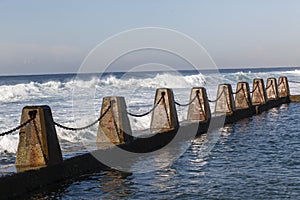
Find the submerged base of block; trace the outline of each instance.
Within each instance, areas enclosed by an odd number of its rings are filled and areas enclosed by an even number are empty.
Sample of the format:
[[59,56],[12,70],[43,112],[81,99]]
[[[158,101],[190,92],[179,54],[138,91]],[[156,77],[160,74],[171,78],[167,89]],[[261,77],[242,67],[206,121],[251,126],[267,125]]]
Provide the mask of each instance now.
[[291,102],[300,102],[300,95],[290,95],[290,99],[289,97],[290,101]]
[[240,120],[241,119],[250,117],[256,114],[255,107],[251,106],[250,108],[240,109],[235,110],[232,114],[230,114],[226,115],[225,124],[231,124],[236,122]]
[[281,104],[281,99],[277,99],[279,100],[270,100],[265,103],[266,104],[259,105],[255,105],[256,114],[259,114],[270,109],[275,107],[279,107],[282,103]]

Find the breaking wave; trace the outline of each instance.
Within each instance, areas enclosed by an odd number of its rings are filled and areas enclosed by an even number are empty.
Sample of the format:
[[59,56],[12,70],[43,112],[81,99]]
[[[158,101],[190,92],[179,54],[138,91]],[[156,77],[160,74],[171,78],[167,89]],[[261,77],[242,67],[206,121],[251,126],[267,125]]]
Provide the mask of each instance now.
[[[237,82],[242,81],[248,81],[251,88],[253,78],[259,77],[265,79],[269,77],[278,77],[282,75],[286,76],[291,80],[300,81],[300,70],[296,70],[278,71],[274,70],[260,72],[242,71],[243,70],[228,73],[192,74],[183,75],[172,73],[157,73],[149,72],[136,76],[124,74],[122,76],[113,74],[102,77],[94,76],[84,79],[76,79],[75,74],[72,78],[64,79],[53,79],[37,81],[28,77],[26,80],[15,83],[9,80],[2,81],[0,76],[0,133],[18,125],[20,120],[22,108],[27,105],[36,105],[45,104],[49,105],[52,109],[54,120],[59,122],[68,126],[83,126],[95,120],[100,110],[103,96],[117,95],[124,96],[129,110],[134,113],[143,113],[152,108],[156,88],[162,87],[173,89],[176,100],[184,104],[189,101],[190,88],[200,86],[207,88],[209,98],[214,99],[216,94],[217,85],[221,83],[231,83],[234,89]],[[93,111],[87,110],[91,113],[89,119],[83,119],[79,116],[73,116],[74,89],[79,89],[80,93],[78,99],[82,98],[83,104],[81,109],[85,109],[85,102],[84,95],[90,91],[94,91]],[[97,125],[86,131],[70,132],[56,128],[60,141],[73,143],[80,142],[84,140],[94,140],[97,133]],[[0,152],[8,152],[15,153],[17,149],[18,139],[18,132],[0,138]],[[133,130],[149,129],[150,125],[151,115],[140,118],[136,118],[130,117],[130,122]],[[187,108],[178,108],[179,121],[186,120]],[[292,94],[300,92],[298,85],[290,85]]]

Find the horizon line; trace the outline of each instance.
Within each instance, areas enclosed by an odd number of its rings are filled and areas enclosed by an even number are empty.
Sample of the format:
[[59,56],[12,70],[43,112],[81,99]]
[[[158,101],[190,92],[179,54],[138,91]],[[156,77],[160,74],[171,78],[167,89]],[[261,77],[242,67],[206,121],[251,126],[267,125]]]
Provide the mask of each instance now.
[[[258,69],[260,68],[267,69],[267,68],[271,69],[288,68],[300,68],[300,66],[292,65],[294,66],[257,66],[231,67],[233,68],[227,67],[222,67],[215,69],[211,69],[207,68],[201,69],[206,71],[221,70],[239,70],[237,69],[244,70]],[[9,76],[33,76],[52,75],[64,75],[83,74],[93,74],[93,73],[97,74],[101,74],[101,72],[87,72],[83,73],[73,72],[49,72],[51,73],[44,72],[46,73],[42,73],[30,74],[31,73],[25,74],[0,74],[0,77]],[[142,72],[169,72],[171,71],[161,70],[145,70],[143,71],[130,71],[133,72],[137,72],[135,73]],[[125,73],[129,71],[123,71],[119,70],[121,71],[108,71],[104,73]],[[197,69],[195,69],[179,69],[176,71],[193,71]]]

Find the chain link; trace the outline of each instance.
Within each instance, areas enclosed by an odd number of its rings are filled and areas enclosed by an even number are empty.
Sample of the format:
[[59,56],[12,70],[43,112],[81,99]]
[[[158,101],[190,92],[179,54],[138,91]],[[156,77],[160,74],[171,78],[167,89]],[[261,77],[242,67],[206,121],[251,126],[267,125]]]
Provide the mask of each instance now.
[[176,105],[184,107],[184,106],[188,106],[192,104],[195,100],[199,94],[197,92],[197,96],[196,94],[193,99],[189,102],[186,104],[181,104],[176,101],[175,102]]
[[120,134],[119,130],[116,120],[114,113],[112,104],[116,102],[115,101],[111,101],[110,104],[112,106],[111,109],[111,113],[114,125],[115,130],[117,134],[119,140],[121,141],[121,132]]
[[259,96],[260,94],[260,98],[263,102],[264,98],[263,93],[261,91],[260,86],[259,88],[257,83],[257,87],[253,90],[253,93],[256,89],[257,88],[258,88]]
[[251,91],[250,92],[250,93],[254,93],[255,91],[259,86],[259,84],[256,84],[255,88]]
[[34,118],[30,118],[32,119],[29,119],[25,122],[18,126],[12,129],[7,131],[0,134],[1,137],[12,133],[22,128],[23,127],[24,127],[32,121],[34,120]]
[[[246,94],[244,87],[244,85],[242,85],[240,89],[241,91],[242,89],[244,98],[245,99],[248,106],[249,108],[250,106],[250,102]],[[238,93],[238,92],[237,91],[237,93]]]
[[281,79],[281,80],[278,85],[279,86],[284,83],[284,79]]
[[265,88],[266,90],[270,88],[271,86],[272,88],[272,84],[269,85]]
[[171,122],[170,118],[168,114],[168,111],[164,96],[162,96],[164,108],[165,108],[166,116],[168,121],[169,127],[170,129],[171,127]]
[[71,131],[78,131],[87,129],[93,126],[100,121],[102,121],[100,120],[104,117],[111,107],[111,104],[105,111],[97,120],[90,124],[86,126],[78,128],[70,127],[65,126],[54,121],[53,122],[54,124],[60,128]]
[[35,110],[31,110],[33,111],[29,111],[28,113],[30,117],[30,119],[29,119],[23,123],[18,126],[14,128],[4,132],[0,134],[0,137],[10,134],[24,127],[36,118],[37,111]]
[[141,114],[137,114],[131,113],[127,111],[127,114],[134,117],[143,117],[149,114],[153,111],[154,111],[155,108],[159,105],[163,98],[163,95],[159,100],[154,106],[154,107],[150,109],[150,110],[145,113]]
[[208,98],[208,102],[215,102],[219,100],[222,96],[225,91],[224,87],[222,91],[220,94],[217,98],[217,99],[213,100],[209,100]]
[[[60,128],[67,130],[74,131],[78,131],[87,129],[93,126],[101,120],[106,114],[111,107],[111,104],[106,110],[97,120],[90,124],[86,126],[78,128],[70,127],[65,126],[54,121],[53,120],[54,125],[58,126]],[[0,137],[3,136],[10,134],[24,127],[28,124],[35,119],[35,116],[29,119],[25,122],[18,126],[10,130],[0,133]],[[164,96],[162,96],[152,109],[151,109],[145,113],[141,114],[137,114],[131,113],[127,111],[127,114],[134,117],[142,117],[147,115],[154,111],[154,110],[160,103],[164,98]],[[176,105],[181,106],[188,106],[192,104],[199,95],[198,93],[191,101],[186,104],[182,104],[176,101],[175,102]],[[224,87],[223,90],[217,98],[218,99],[213,100],[209,100],[208,98],[208,102],[215,102],[219,100],[222,96],[225,91]],[[237,94],[238,93],[242,90],[244,90],[242,86],[238,91],[234,92],[233,93],[233,94]],[[259,85],[257,83],[256,87],[249,93],[252,93],[257,89]],[[300,85],[300,82],[296,81],[290,81],[288,82],[295,83],[299,83]],[[271,83],[266,89],[270,88],[272,85]],[[283,81],[282,80],[279,84],[279,85],[283,83]]]
[[243,91],[243,87],[241,87],[238,91],[234,92],[232,92],[232,94],[236,94],[240,92],[242,89]]
[[33,123],[35,131],[36,136],[38,140],[39,144],[40,145],[44,160],[46,161],[47,164],[48,162],[48,158],[45,152],[45,149],[43,148],[44,146],[42,144],[40,137],[38,128],[35,120],[33,120]]

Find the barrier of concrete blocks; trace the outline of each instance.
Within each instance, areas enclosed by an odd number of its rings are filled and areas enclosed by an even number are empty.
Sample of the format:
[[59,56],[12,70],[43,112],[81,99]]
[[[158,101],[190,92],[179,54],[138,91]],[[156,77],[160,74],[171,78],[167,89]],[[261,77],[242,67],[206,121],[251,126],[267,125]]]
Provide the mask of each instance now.
[[[0,185],[1,195],[17,194],[35,189],[41,186],[83,173],[86,171],[105,169],[108,167],[100,163],[88,153],[81,156],[63,161],[61,151],[56,132],[55,126],[57,123],[53,121],[51,110],[49,106],[26,106],[22,110],[20,135],[18,149],[15,162],[18,172],[28,171],[28,174],[20,173],[16,173],[16,177],[5,177],[0,180]],[[300,102],[300,96],[296,95],[290,95],[289,85],[286,77],[279,77],[278,81],[274,78],[268,78],[265,87],[263,79],[254,79],[251,91],[248,82],[238,82],[234,93],[230,84],[220,84],[218,87],[217,98],[213,101],[208,99],[205,88],[201,87],[196,87],[191,89],[190,100],[188,107],[187,119],[186,124],[196,124],[198,127],[197,134],[201,134],[207,131],[210,124],[214,119],[221,115],[225,116],[225,123],[233,123],[245,117],[249,117],[285,103],[294,102]],[[168,88],[158,88],[156,92],[153,108],[151,109],[152,115],[150,130],[155,137],[148,139],[133,138],[130,126],[126,104],[124,97],[105,97],[102,102],[101,115],[98,121],[97,143],[111,143],[129,149],[134,145],[139,148],[148,148],[149,150],[162,147],[169,142],[180,127],[177,114],[176,107],[178,104],[174,99],[174,95],[172,90]],[[33,181],[20,191],[14,190],[13,185],[18,183],[24,177],[30,178],[33,174],[36,176],[47,177],[47,173],[52,173],[55,175],[48,180],[44,179],[38,182]],[[209,102],[215,102],[215,108],[214,113],[211,113]],[[75,130],[75,128],[69,128],[69,130]]]
[[[205,88],[201,87],[196,87],[191,89],[190,98],[190,103],[188,106],[187,121],[191,123],[197,123],[201,124],[199,132],[204,132],[206,131],[212,117],[209,102],[215,102],[215,106],[214,115],[225,115],[225,123],[232,123],[240,119],[261,113],[263,111],[289,101],[290,92],[287,77],[279,77],[278,84],[275,78],[268,78],[265,87],[263,79],[253,79],[253,86],[251,92],[248,82],[238,82],[234,93],[230,84],[220,84],[218,88],[216,100],[212,101],[208,99]],[[34,169],[62,162],[61,152],[52,118],[51,109],[47,106],[28,106],[23,109],[21,120],[22,124],[31,117],[27,113],[35,111],[35,118],[34,123],[22,128],[20,132],[20,137],[19,146],[16,159],[16,166],[21,169]],[[126,103],[124,97],[104,97],[102,103],[101,114],[102,118],[99,122],[96,142],[103,146],[104,143],[111,143],[115,145],[128,144],[134,140],[128,116]],[[172,89],[166,88],[159,88],[156,92],[152,113],[151,124],[150,129],[153,134],[173,131],[178,129],[179,125],[174,96]]]
[[272,108],[280,106],[282,102],[279,100],[278,95],[278,90],[276,80],[275,78],[268,78],[267,83],[265,87],[263,79],[254,79],[253,82],[252,99],[252,103],[254,107],[255,105],[256,114],[259,114]]

